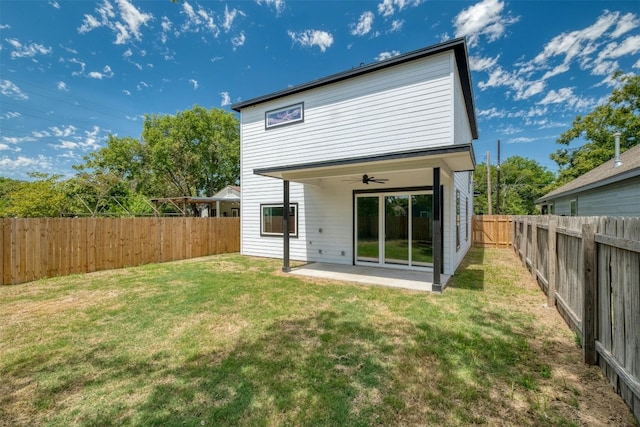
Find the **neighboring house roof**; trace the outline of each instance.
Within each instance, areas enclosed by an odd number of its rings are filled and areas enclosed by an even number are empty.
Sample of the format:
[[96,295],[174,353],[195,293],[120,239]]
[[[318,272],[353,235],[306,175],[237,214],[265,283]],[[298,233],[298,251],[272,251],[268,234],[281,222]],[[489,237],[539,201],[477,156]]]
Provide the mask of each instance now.
[[615,159],[610,160],[551,192],[535,201],[538,205],[558,198],[585,191],[614,183],[634,177],[640,176],[640,143],[620,155],[621,165],[614,168],[613,164]]
[[465,38],[457,38],[435,45],[413,51],[374,63],[358,67],[336,74],[259,97],[236,103],[230,107],[234,110],[240,112],[244,108],[280,98],[363,75],[397,65],[431,56],[450,50],[454,51],[459,75],[463,90],[467,114],[473,138],[478,139],[477,124],[474,107],[473,94],[466,42]]

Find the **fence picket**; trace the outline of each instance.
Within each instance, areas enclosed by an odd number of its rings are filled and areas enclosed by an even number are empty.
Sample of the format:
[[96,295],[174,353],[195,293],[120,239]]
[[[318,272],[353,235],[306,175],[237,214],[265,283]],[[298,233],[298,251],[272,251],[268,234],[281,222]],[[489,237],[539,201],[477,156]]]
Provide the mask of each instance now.
[[150,263],[181,259],[227,252],[238,252],[240,247],[239,237],[240,218],[176,218],[53,218],[19,219],[0,218],[0,284],[17,284],[41,278],[96,271]]

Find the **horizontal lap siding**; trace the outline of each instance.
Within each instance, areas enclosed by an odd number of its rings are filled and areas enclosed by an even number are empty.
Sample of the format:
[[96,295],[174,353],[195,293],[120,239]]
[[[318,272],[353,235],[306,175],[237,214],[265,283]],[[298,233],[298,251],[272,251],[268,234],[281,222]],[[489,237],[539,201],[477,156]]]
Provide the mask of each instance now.
[[622,183],[618,183],[589,191],[578,195],[578,209],[579,215],[586,216],[606,215],[611,216],[640,216],[640,176],[626,181]]
[[[436,57],[433,63],[421,61],[417,64],[410,64],[326,86],[253,107],[243,108],[242,113],[243,160],[246,173],[258,168],[336,159],[451,144],[451,70],[447,55]],[[265,111],[292,104],[304,101],[305,112],[304,123],[264,130]]]
[[[254,175],[253,169],[316,162],[453,144],[452,116],[453,104],[452,89],[453,59],[449,53],[432,57],[292,95],[242,110],[242,138],[241,171],[242,198],[241,209],[243,254],[273,257],[282,257],[282,237],[260,237],[260,203],[282,203],[283,187],[281,180]],[[352,218],[352,188],[337,181],[319,186],[290,183],[290,201],[299,207],[299,237],[290,239],[290,255],[292,259],[351,264],[353,255]],[[265,112],[304,101],[304,122],[265,130]]]

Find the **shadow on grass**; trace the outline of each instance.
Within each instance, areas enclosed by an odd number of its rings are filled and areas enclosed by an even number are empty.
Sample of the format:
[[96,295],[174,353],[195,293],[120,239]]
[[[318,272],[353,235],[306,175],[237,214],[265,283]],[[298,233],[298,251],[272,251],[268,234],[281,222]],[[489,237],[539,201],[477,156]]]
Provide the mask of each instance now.
[[472,248],[467,254],[455,273],[448,287],[452,287],[460,289],[483,291],[485,288],[485,270],[484,266],[485,258],[485,252],[484,248]]

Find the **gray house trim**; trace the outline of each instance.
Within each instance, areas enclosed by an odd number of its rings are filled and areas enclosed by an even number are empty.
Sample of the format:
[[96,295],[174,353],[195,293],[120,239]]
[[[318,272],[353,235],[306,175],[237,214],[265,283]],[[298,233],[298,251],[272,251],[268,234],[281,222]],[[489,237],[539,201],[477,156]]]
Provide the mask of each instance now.
[[463,156],[467,167],[455,171],[467,171],[475,169],[475,157],[472,144],[460,144],[449,146],[400,152],[396,152],[387,154],[334,160],[293,165],[285,165],[274,167],[254,169],[254,174],[273,177],[282,178],[283,173],[297,172],[306,170],[327,168],[381,162],[392,160],[405,160],[429,157],[440,156],[444,159],[448,156],[459,154]]
[[363,66],[312,81],[266,95],[239,102],[231,105],[232,109],[239,112],[244,108],[331,84],[408,62],[438,54],[453,49],[456,59],[458,72],[464,95],[467,114],[473,138],[478,139],[478,132],[475,114],[470,70],[468,64],[468,52],[465,38],[457,38],[436,45],[406,53],[392,58]]

